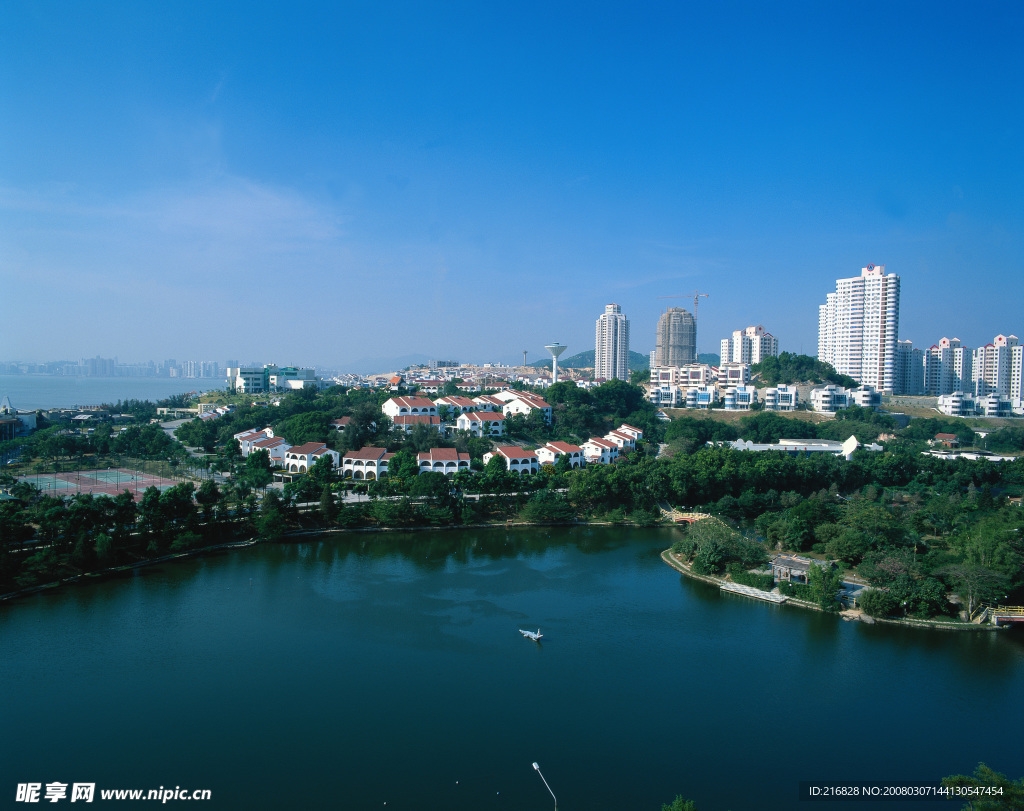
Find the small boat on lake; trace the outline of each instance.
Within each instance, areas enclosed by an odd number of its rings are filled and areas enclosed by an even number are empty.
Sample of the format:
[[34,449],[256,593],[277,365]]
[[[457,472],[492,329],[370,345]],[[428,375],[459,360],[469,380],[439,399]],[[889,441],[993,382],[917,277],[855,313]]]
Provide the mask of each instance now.
[[530,639],[534,641],[539,642],[542,637],[542,635],[539,628],[536,632],[529,631],[521,629],[519,632],[526,638]]

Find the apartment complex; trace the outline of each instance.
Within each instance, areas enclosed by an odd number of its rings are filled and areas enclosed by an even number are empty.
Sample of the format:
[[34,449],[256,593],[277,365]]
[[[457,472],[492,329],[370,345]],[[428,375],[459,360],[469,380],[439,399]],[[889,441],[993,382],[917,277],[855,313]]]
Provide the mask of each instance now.
[[669,366],[676,367],[697,363],[696,340],[696,318],[683,308],[674,307],[668,309],[660,316],[657,327],[656,345],[651,366]]
[[595,377],[599,378],[629,380],[629,320],[622,314],[620,304],[607,304],[604,313],[596,321],[595,357]]
[[868,264],[858,277],[836,280],[836,293],[828,293],[825,305],[819,305],[819,328],[818,359],[830,364],[840,373],[848,375],[863,385],[870,385],[882,394],[894,394],[896,381],[897,337],[899,324],[900,280],[896,274],[886,274],[884,265]]
[[733,363],[753,364],[760,363],[764,358],[778,355],[779,349],[778,340],[761,325],[757,325],[734,331],[731,338],[722,339],[720,354],[722,364]]

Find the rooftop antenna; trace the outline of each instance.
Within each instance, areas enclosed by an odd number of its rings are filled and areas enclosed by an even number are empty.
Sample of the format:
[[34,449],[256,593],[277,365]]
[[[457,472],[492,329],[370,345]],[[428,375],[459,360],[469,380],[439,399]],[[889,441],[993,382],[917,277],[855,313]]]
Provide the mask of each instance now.
[[563,353],[567,347],[557,342],[553,343],[544,347],[551,353],[553,360],[552,384],[558,383],[558,375],[557,358]]
[[692,295],[694,301],[693,312],[694,317],[696,317],[698,304],[700,297],[709,297],[709,294],[699,292],[695,290],[692,294],[690,293],[672,296],[666,296],[658,297],[659,299],[678,298],[688,298]]

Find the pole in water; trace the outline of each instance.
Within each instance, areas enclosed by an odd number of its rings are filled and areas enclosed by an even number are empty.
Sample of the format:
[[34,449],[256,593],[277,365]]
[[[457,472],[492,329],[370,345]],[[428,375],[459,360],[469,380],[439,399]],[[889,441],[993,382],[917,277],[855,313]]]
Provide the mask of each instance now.
[[532,765],[537,772],[540,776],[545,785],[552,797],[554,801],[554,807],[557,811],[557,799],[543,775],[537,762],[534,762]]

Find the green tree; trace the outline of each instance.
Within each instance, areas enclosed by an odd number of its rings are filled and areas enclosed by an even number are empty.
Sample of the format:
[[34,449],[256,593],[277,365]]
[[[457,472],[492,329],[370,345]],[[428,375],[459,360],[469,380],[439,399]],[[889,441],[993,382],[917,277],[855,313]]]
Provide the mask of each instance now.
[[684,799],[681,795],[677,795],[673,802],[670,804],[663,804],[661,810],[662,811],[699,811],[694,801]]
[[995,795],[980,792],[970,798],[966,804],[962,806],[963,811],[1021,811],[1024,807],[1024,778],[1014,781],[1003,774],[995,771],[982,762],[978,764],[972,776],[958,774],[942,778],[942,785],[947,787],[974,790],[998,789],[1000,793]]
[[839,610],[839,604],[837,600],[839,592],[842,588],[842,569],[826,561],[823,565],[812,564],[808,571],[808,584],[815,603],[825,611],[834,612]]
[[324,484],[322,490],[320,500],[320,510],[321,518],[325,527],[332,526],[338,517],[338,506],[333,493],[329,484]]

